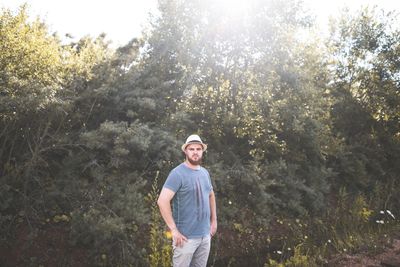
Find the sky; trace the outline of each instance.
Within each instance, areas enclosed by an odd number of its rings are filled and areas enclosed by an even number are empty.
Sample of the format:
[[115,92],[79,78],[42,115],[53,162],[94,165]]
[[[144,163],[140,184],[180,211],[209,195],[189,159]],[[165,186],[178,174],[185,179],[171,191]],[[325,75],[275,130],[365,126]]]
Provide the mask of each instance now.
[[96,0],[0,0],[0,8],[8,8],[15,12],[24,3],[28,3],[28,14],[34,17],[39,16],[49,27],[51,32],[57,32],[61,38],[67,33],[78,39],[86,35],[95,37],[102,33],[106,33],[108,39],[117,45],[121,45],[125,44],[131,39],[139,36],[149,17],[149,12],[157,10],[157,0]]
[[[18,7],[24,3],[28,3],[28,13],[32,16],[39,16],[49,27],[51,32],[58,32],[60,37],[70,34],[77,39],[87,35],[95,37],[102,33],[106,33],[108,39],[112,41],[117,46],[125,44],[132,38],[140,36],[142,30],[148,22],[149,12],[155,12],[157,7],[157,0],[58,0],[0,0],[0,8],[8,8],[13,11],[17,11]],[[321,24],[321,28],[326,28],[329,16],[337,14],[340,9],[347,5],[352,10],[359,9],[362,5],[377,6],[386,10],[396,10],[400,13],[400,1],[396,0],[320,0],[303,0],[305,4],[317,17],[317,22]],[[230,5],[237,3],[243,4],[243,0],[214,0],[217,1],[223,1]]]

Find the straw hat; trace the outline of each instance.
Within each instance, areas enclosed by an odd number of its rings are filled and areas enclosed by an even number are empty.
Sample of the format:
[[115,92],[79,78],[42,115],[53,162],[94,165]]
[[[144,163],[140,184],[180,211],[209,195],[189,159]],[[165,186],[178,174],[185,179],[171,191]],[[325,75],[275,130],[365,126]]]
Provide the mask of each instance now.
[[203,149],[203,151],[206,151],[207,149],[207,144],[204,144],[199,136],[195,134],[193,134],[188,137],[185,143],[181,146],[182,151],[185,151],[186,147],[191,144],[198,144],[202,145]]

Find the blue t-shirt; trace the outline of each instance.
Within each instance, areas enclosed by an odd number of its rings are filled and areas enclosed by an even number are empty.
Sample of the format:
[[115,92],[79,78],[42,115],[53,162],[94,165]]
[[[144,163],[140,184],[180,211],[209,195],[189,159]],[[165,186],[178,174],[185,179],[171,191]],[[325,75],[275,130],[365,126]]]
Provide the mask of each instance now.
[[210,231],[210,208],[209,197],[210,193],[213,189],[209,173],[205,168],[201,167],[197,170],[191,169],[184,162],[172,170],[166,180],[164,187],[176,192],[173,198],[173,217],[179,231],[188,238],[197,238],[209,235]]

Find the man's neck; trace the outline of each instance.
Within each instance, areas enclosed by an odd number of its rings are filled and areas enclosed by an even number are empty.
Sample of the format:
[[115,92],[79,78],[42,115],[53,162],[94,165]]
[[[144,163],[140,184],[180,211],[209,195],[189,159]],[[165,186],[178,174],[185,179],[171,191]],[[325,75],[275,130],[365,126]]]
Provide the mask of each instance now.
[[187,160],[185,160],[184,164],[185,162],[186,166],[194,170],[196,170],[200,169],[200,165],[194,165],[192,164]]

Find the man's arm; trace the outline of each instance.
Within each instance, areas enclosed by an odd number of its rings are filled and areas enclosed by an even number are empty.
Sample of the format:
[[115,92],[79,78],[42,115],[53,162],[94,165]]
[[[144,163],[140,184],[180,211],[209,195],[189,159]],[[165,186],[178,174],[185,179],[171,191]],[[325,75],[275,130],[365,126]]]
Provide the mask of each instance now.
[[159,207],[160,211],[161,214],[165,222],[171,231],[173,238],[173,239],[176,243],[176,246],[181,246],[183,245],[183,241],[187,241],[187,238],[181,234],[177,228],[172,215],[171,205],[171,201],[175,194],[175,192],[167,188],[163,188],[159,196],[157,203]]
[[216,234],[217,228],[217,218],[216,205],[216,201],[214,191],[211,191],[209,197],[210,208],[211,216],[210,218],[211,222],[211,227],[210,232],[211,236],[214,236]]

